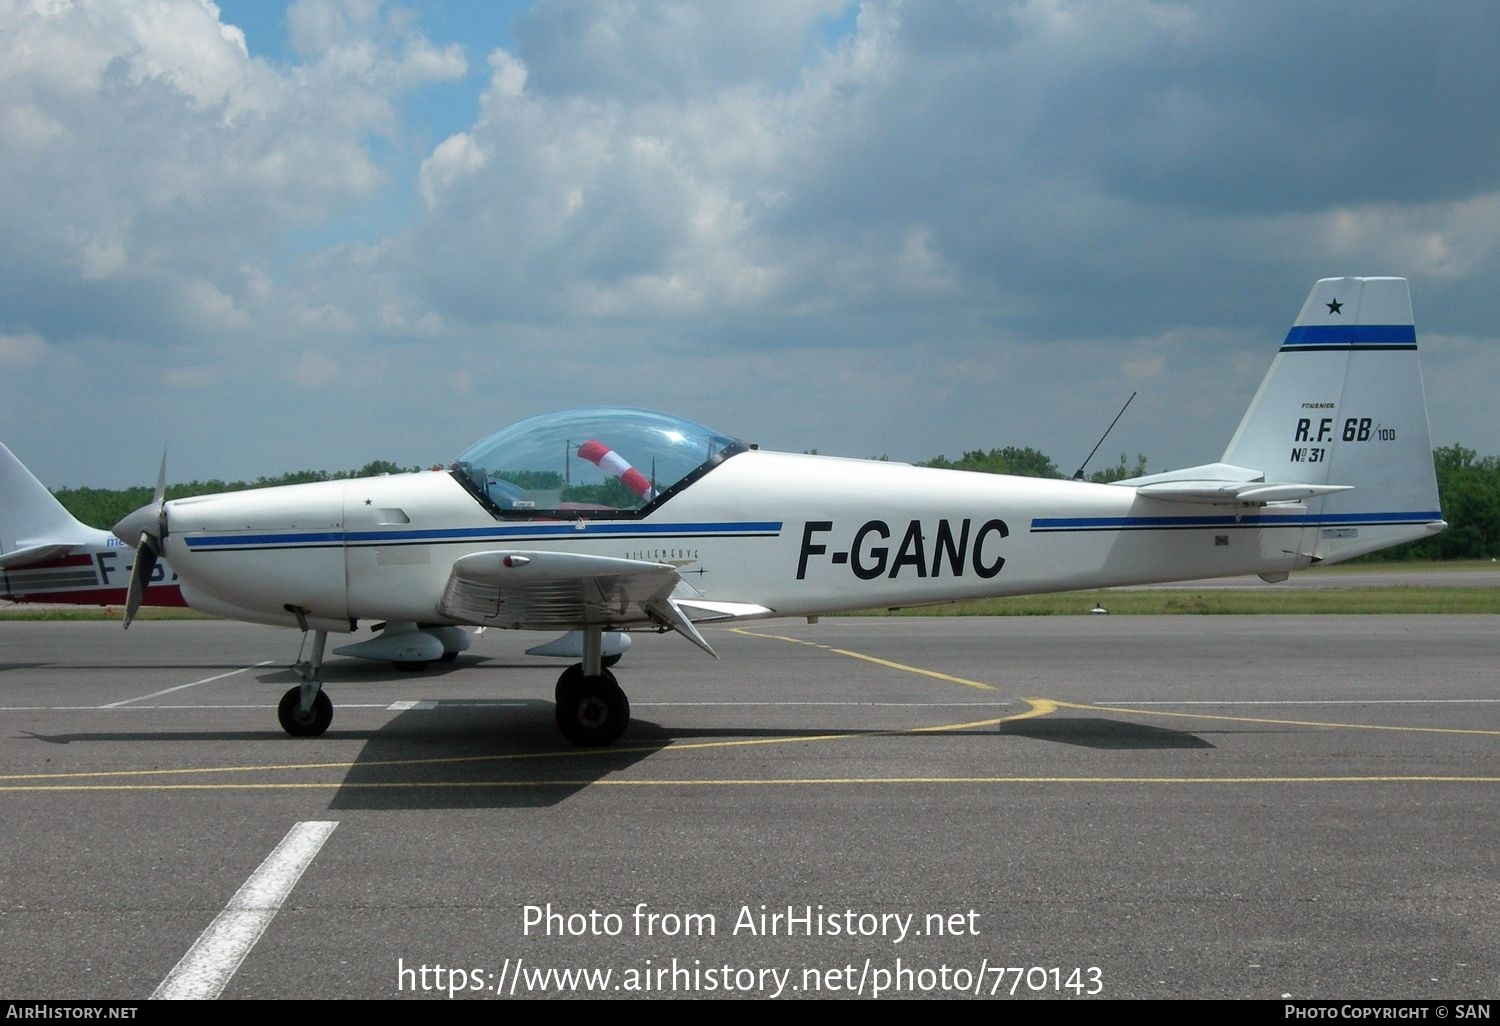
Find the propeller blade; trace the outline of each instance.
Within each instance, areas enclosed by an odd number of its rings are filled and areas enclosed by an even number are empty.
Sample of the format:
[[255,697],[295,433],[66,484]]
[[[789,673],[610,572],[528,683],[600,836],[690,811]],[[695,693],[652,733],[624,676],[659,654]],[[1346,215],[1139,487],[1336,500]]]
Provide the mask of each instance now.
[[157,532],[155,540],[158,551],[167,534],[165,503],[167,453],[165,446],[159,468],[153,498],[153,504],[155,508],[157,517]]
[[165,447],[160,464],[153,497],[153,502],[158,508],[162,506],[164,500],[166,476],[166,467],[167,453]]
[[167,531],[165,500],[167,451],[164,447],[155,485],[151,507],[154,513],[155,535],[143,526],[136,544],[136,553],[127,590],[126,603],[123,620],[124,628],[128,629],[138,612],[162,550]]
[[147,532],[143,531],[136,546],[136,554],[129,581],[123,622],[127,630],[142,604],[144,594],[159,557],[156,540]]

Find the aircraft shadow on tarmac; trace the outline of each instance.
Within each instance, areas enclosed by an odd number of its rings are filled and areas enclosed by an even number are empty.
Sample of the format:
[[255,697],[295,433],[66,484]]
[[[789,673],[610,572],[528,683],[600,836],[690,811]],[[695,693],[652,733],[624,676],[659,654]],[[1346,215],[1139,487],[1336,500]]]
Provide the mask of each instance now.
[[1216,747],[1194,733],[1106,719],[1073,717],[1005,723],[1001,727],[919,734],[901,730],[825,728],[674,728],[636,718],[617,745],[601,749],[571,748],[557,736],[552,702],[536,699],[478,701],[438,701],[401,713],[371,735],[328,806],[332,809],[404,809],[542,807],[556,805],[582,789],[642,762],[675,742],[808,738],[829,735],[939,739],[956,735],[1010,736],[1109,750],[1210,749]]
[[[639,763],[676,742],[799,739],[832,735],[939,739],[960,736],[1014,737],[1105,750],[1205,749],[1216,746],[1189,732],[1097,717],[1057,716],[928,733],[892,728],[670,726],[635,717],[619,743],[604,749],[573,748],[558,735],[552,701],[533,697],[510,697],[502,686],[479,698],[417,700],[375,729],[341,728],[338,713],[324,740],[363,740],[352,764],[339,768],[349,749],[331,750],[314,739],[291,739],[278,730],[147,730],[28,736],[54,744],[94,741],[277,742],[275,761],[330,765],[301,779],[333,780],[329,809],[381,810],[550,807]],[[412,678],[411,672],[361,664],[330,663],[325,678],[336,702],[361,703],[360,686]],[[516,671],[554,674],[553,668],[469,659],[430,667],[418,678],[434,681],[457,669],[501,671],[513,684]],[[286,667],[268,668],[254,677],[275,693],[297,681]],[[263,751],[246,762],[262,762]]]
[[1117,750],[1189,749],[1215,748],[1212,744],[1194,733],[1123,721],[1092,717],[1058,717],[1054,718],[1039,718],[1007,722],[1001,725],[1000,734],[1098,749]]
[[[371,733],[328,805],[335,810],[543,807],[555,805],[588,786],[632,766],[665,747],[670,739],[642,738],[639,720],[616,746],[596,749],[573,748],[557,734],[553,702],[533,698],[432,701],[398,714],[377,731]],[[339,736],[336,718],[328,737]]]
[[[519,677],[537,675],[550,682],[558,672],[556,665],[499,659],[467,653],[450,663],[434,663],[416,671],[352,660],[332,660],[324,665],[323,682],[335,703],[334,721],[325,738],[362,736],[366,741],[329,803],[329,809],[419,809],[545,807],[558,804],[576,792],[657,752],[672,740],[649,729],[653,726],[636,719],[626,737],[609,749],[574,748],[559,736],[551,700],[514,696]],[[374,731],[348,732],[339,729],[338,702],[360,702],[361,685],[411,680],[417,694],[458,670],[468,677],[482,675],[475,691],[484,697],[418,700]],[[256,676],[264,684],[290,687],[299,680],[291,670],[281,666]],[[494,674],[496,686],[489,690],[481,680],[484,673]]]

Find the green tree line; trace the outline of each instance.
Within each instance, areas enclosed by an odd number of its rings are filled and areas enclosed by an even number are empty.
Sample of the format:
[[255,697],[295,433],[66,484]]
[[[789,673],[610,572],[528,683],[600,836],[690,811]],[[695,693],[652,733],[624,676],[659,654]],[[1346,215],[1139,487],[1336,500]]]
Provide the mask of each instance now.
[[[1029,447],[1008,446],[1000,449],[966,451],[956,461],[941,455],[917,464],[927,467],[1044,478],[1062,479],[1065,475],[1051,459],[1039,450]],[[1088,481],[1099,483],[1108,483],[1128,478],[1142,476],[1147,473],[1147,458],[1139,453],[1133,465],[1128,461],[1126,455],[1122,453],[1117,464],[1085,476]]]
[[[1448,529],[1440,534],[1363,558],[1370,560],[1431,560],[1488,559],[1500,556],[1500,456],[1479,457],[1474,450],[1455,444],[1433,450],[1441,507]],[[940,468],[1058,479],[1065,476],[1048,456],[1032,447],[1012,447],[967,451],[955,460],[939,455],[918,465]],[[84,524],[106,529],[153,498],[151,486],[122,489],[64,488],[55,493],[62,505]],[[167,498],[418,470],[377,459],[356,470],[334,472],[303,470],[249,482],[193,481],[169,486]],[[1088,475],[1088,480],[1105,483],[1147,474],[1147,458],[1139,454],[1132,463],[1123,453],[1115,465]]]
[[1500,456],[1478,457],[1475,451],[1455,443],[1434,449],[1434,460],[1443,517],[1450,526],[1440,534],[1372,555],[1366,560],[1425,560],[1492,559],[1500,556]]

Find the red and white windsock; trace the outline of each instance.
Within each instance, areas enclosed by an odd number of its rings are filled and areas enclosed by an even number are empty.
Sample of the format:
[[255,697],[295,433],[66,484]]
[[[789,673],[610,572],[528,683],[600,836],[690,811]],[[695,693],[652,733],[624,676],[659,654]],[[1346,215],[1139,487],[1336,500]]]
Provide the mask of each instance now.
[[654,500],[656,492],[647,478],[629,464],[624,458],[597,440],[588,440],[580,446],[578,452],[581,457],[599,466],[601,470],[614,476],[644,500],[648,502]]

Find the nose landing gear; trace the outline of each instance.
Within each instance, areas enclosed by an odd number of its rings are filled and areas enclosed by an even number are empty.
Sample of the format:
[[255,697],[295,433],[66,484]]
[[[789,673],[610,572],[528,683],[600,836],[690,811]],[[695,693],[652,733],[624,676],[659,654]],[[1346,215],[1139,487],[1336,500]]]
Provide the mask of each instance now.
[[297,737],[313,737],[321,735],[328,729],[333,717],[333,704],[323,690],[319,676],[327,639],[327,631],[319,630],[314,632],[313,648],[309,659],[295,664],[293,669],[301,678],[301,683],[288,690],[278,704],[278,718],[282,727],[289,735]]

